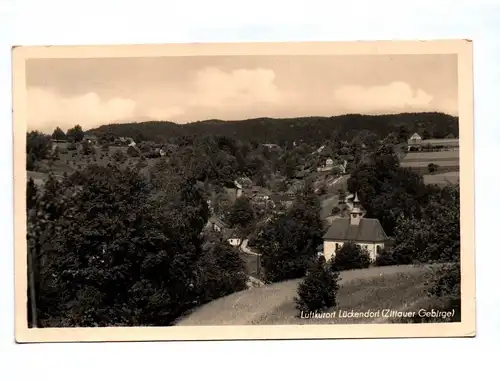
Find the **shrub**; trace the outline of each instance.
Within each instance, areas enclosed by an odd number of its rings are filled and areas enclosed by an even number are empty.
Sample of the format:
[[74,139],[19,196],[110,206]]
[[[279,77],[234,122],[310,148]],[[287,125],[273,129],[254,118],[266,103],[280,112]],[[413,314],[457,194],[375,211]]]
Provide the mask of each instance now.
[[411,256],[396,253],[396,252],[389,248],[384,249],[380,250],[377,256],[375,263],[376,266],[404,265],[413,264],[413,257]]
[[301,312],[312,312],[321,311],[336,306],[336,298],[339,287],[338,282],[340,273],[331,271],[326,265],[324,257],[320,257],[309,271],[303,282],[299,284],[298,291],[298,296],[294,298],[296,304],[296,308]]
[[131,157],[139,157],[140,155],[140,153],[138,149],[134,147],[130,146],[127,150],[127,154]]
[[439,167],[439,165],[433,163],[429,163],[428,165],[428,169],[429,173],[433,173],[437,171]]
[[335,257],[331,261],[331,266],[332,270],[336,271],[340,271],[356,269],[360,269],[369,267],[371,261],[369,254],[367,250],[358,245],[353,242],[346,242],[341,248],[337,250]]
[[69,143],[67,146],[67,150],[70,151],[74,151],[78,148],[77,147],[75,143]]
[[331,213],[332,215],[336,215],[340,213],[342,210],[337,206],[336,206],[332,208],[332,212]]
[[126,159],[126,155],[124,154],[122,150],[117,150],[112,156],[112,157],[115,161],[119,163],[123,163]]

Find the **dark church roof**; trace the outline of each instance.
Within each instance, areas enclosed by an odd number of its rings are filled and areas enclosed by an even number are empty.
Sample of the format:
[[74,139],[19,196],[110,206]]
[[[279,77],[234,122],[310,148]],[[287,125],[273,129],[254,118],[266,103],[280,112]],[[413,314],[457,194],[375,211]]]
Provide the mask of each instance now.
[[386,241],[387,237],[378,219],[361,218],[358,225],[351,224],[350,218],[338,218],[334,220],[324,236],[324,240],[352,241],[357,242],[381,242]]

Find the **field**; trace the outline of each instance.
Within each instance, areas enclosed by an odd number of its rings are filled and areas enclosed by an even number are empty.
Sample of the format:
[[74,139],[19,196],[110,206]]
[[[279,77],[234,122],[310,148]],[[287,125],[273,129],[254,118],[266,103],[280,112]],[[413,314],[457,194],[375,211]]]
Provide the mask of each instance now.
[[178,321],[177,325],[256,325],[307,324],[333,324],[374,323],[391,322],[390,318],[385,318],[381,315],[367,318],[360,318],[352,319],[339,317],[340,310],[348,311],[353,310],[357,312],[375,311],[383,309],[402,310],[409,308],[413,310],[412,305],[426,306],[434,301],[427,297],[428,281],[434,278],[434,268],[430,266],[394,266],[390,267],[380,267],[342,272],[339,292],[337,298],[337,307],[326,312],[337,312],[336,317],[321,319],[306,319],[298,317],[294,300],[300,280],[293,280],[269,285],[264,287],[245,290],[214,301],[197,309],[193,313]]
[[436,174],[428,174],[423,176],[424,180],[425,183],[434,185],[445,186],[449,184],[457,184],[459,180],[459,171],[455,171],[453,172],[448,172]]
[[[432,163],[438,165],[438,166],[433,175],[444,174],[444,173],[448,174],[450,172],[454,173],[459,171],[459,150],[454,150],[452,151],[424,152],[409,152],[401,161],[401,167],[407,167],[421,174],[425,177],[429,174],[428,165]],[[430,183],[443,184],[444,179],[436,176],[436,179],[429,178]]]

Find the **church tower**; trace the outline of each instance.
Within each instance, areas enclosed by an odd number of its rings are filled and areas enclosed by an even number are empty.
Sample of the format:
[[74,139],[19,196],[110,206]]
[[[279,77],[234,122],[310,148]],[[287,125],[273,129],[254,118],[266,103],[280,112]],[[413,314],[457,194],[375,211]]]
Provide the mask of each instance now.
[[353,202],[353,205],[352,209],[350,213],[350,224],[353,225],[359,225],[361,217],[362,217],[362,212],[360,207],[360,203],[356,192]]

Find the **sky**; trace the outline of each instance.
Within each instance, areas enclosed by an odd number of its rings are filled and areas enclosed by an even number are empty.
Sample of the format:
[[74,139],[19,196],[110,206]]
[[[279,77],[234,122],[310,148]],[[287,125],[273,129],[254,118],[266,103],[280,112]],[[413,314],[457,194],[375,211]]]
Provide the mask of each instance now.
[[78,123],[85,130],[109,123],[158,120],[182,123],[211,119],[234,120],[263,117],[333,116],[348,113],[381,114],[407,112],[438,111],[456,116],[458,112],[458,80],[456,55],[423,55],[382,55],[352,56],[340,55],[318,56],[221,56],[61,59],[31,59],[26,63],[28,129],[50,132],[58,125],[65,131]]

